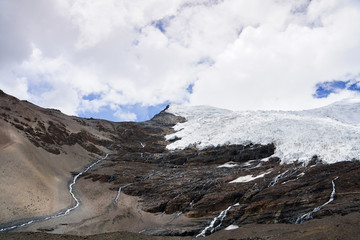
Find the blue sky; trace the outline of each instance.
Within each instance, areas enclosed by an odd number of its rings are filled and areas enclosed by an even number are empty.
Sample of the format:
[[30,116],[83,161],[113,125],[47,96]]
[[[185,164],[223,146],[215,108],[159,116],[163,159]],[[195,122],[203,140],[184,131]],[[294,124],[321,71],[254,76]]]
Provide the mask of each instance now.
[[356,81],[352,80],[344,81],[332,80],[334,81],[328,81],[316,84],[316,90],[313,96],[316,98],[326,98],[331,94],[335,94],[340,91],[348,90],[349,91],[360,92],[360,81]]
[[1,0],[0,8],[0,89],[21,99],[25,99],[43,107],[56,108],[67,114],[85,117],[102,118],[114,121],[142,121],[150,118],[169,104],[207,105],[234,110],[298,110],[320,107],[342,99],[359,97],[360,65],[360,2],[356,0],[333,1],[325,0],[292,0],[288,1],[268,0],[225,0],[221,1],[205,0],[139,0],[129,1],[107,0],[37,0]]
[[[155,115],[164,110],[169,103],[162,103],[164,104],[160,104],[153,106],[142,106],[139,104],[133,105],[121,106],[121,108],[124,112],[128,112],[135,113],[137,118],[132,120],[137,121],[145,121],[150,119]],[[104,119],[116,122],[123,120],[116,116],[114,116],[114,110],[106,106],[101,108],[96,112],[88,111],[79,113],[79,117],[90,118],[100,119]]]

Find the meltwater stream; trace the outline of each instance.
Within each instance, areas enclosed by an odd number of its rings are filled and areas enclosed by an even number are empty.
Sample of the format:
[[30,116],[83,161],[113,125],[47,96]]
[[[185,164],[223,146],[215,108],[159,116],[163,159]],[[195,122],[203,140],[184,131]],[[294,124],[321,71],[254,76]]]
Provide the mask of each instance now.
[[311,211],[297,218],[297,221],[296,219],[295,224],[299,224],[309,220],[313,218],[313,214],[319,211],[324,207],[333,201],[335,196],[336,191],[335,190],[335,182],[333,182],[339,178],[337,177],[332,180],[332,192],[330,196],[329,200],[320,206],[315,208]]
[[207,237],[205,236],[209,233],[211,234],[213,233],[221,227],[223,221],[227,215],[228,211],[233,207],[235,206],[239,206],[239,203],[235,203],[237,204],[231,205],[226,209],[220,212],[220,214],[211,221],[210,225],[208,225],[204,230],[203,228],[202,232],[197,235],[196,234],[196,238],[201,237]]
[[69,192],[74,200],[75,200],[75,205],[65,210],[59,212],[53,215],[46,217],[33,219],[28,221],[24,223],[20,223],[9,227],[7,227],[0,229],[0,232],[4,232],[12,230],[21,227],[27,226],[31,224],[48,220],[64,216],[68,214],[74,210],[78,207],[79,207],[80,203],[79,199],[76,197],[73,191],[73,187],[79,177],[107,158],[111,153],[108,153],[103,157],[99,159],[86,168],[75,176],[74,177],[72,181],[69,185]]
[[117,204],[118,201],[120,196],[121,191],[128,186],[132,185],[134,183],[129,183],[131,184],[127,184],[118,188],[117,194],[115,198],[113,203],[116,204]]

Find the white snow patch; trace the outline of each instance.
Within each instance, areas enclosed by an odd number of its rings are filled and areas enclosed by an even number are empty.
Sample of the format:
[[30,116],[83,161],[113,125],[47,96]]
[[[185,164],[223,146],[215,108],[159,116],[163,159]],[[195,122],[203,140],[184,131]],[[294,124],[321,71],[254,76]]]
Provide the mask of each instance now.
[[223,230],[225,230],[229,231],[230,230],[234,230],[239,228],[239,226],[235,225],[230,225]]
[[301,177],[305,175],[305,173],[303,172],[301,173],[296,176]]
[[261,167],[263,165],[260,163],[253,168],[256,168]]
[[237,166],[239,165],[233,162],[227,162],[227,163],[217,166],[217,168],[232,168]]
[[166,136],[166,139],[174,139],[175,137],[181,139],[168,145],[169,150],[183,149],[191,145],[195,146],[200,149],[215,146],[233,144],[239,144],[246,145],[250,143],[259,144],[267,144],[274,143],[276,147],[274,157],[279,157],[283,163],[290,163],[297,160],[307,162],[315,155],[328,163],[334,163],[340,161],[360,160],[360,101],[345,100],[322,108],[302,111],[247,111],[237,112],[204,106],[191,107],[187,106],[171,105],[166,112],[185,117],[187,121],[183,123],[179,123],[174,126],[175,133]]
[[251,166],[254,161],[255,163],[255,160],[251,160],[246,162],[242,165],[245,167]]
[[271,169],[269,169],[269,170],[263,173],[256,176],[250,175],[242,176],[228,183],[236,183],[249,182],[259,178],[261,178],[268,174],[273,170]]

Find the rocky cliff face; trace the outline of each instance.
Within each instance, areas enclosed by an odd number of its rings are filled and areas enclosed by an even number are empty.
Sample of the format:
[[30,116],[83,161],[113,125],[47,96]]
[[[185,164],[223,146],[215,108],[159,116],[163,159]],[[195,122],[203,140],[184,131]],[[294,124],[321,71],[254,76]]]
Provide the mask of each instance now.
[[[127,230],[151,235],[208,236],[231,225],[235,228],[265,224],[300,224],[304,222],[352,215],[360,210],[360,165],[358,161],[323,164],[316,156],[306,165],[301,162],[294,162],[290,164],[281,164],[281,159],[272,157],[276,148],[274,144],[227,145],[207,148],[200,150],[191,146],[183,150],[169,150],[165,147],[177,138],[165,141],[165,136],[173,132],[173,126],[179,122],[185,122],[184,118],[163,111],[149,121],[137,123],[133,122],[115,123],[106,121],[65,116],[56,110],[45,110],[26,102],[22,102],[1,92],[0,96],[1,102],[1,129],[8,129],[25,139],[37,151],[46,152],[47,159],[29,159],[26,163],[35,165],[37,161],[47,162],[62,155],[61,163],[48,166],[59,168],[63,162],[74,161],[61,171],[78,171],[90,163],[73,157],[81,152],[81,156],[93,160],[109,152],[114,153],[96,167],[80,176],[79,185],[76,191],[82,198],[80,208],[62,219],[35,224],[19,231],[31,231],[46,230],[56,233],[89,234]],[[1,159],[6,154],[11,143],[11,134],[1,136]],[[49,214],[57,209],[49,207],[47,211],[37,211],[30,209],[28,217],[33,217]],[[2,193],[3,208],[12,209],[12,202]],[[17,220],[9,213],[2,220],[2,226],[12,225],[8,221]],[[17,189],[2,187],[11,196]],[[126,203],[127,199],[137,199],[134,206]],[[63,174],[61,180],[67,182],[72,176]],[[135,226],[120,225],[131,221],[136,222]],[[63,208],[72,201],[68,199],[60,206]],[[41,190],[38,197],[43,198],[45,193]],[[6,181],[10,177],[3,176],[1,181]],[[234,232],[233,237],[240,237],[239,233]],[[68,194],[63,186],[62,194]],[[32,199],[26,204],[34,204]],[[11,175],[18,174],[15,170]],[[20,192],[17,197],[23,197]]]

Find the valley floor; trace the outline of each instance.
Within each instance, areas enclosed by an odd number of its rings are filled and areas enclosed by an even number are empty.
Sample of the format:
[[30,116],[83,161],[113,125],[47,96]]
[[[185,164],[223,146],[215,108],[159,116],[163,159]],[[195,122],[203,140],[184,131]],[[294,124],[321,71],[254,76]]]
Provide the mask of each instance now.
[[[345,216],[341,216],[337,215],[323,218],[324,219],[316,219],[300,224],[251,224],[243,226],[235,230],[228,231],[222,230],[202,239],[216,240],[218,239],[231,240],[256,240],[260,240],[264,239],[273,240],[286,240],[290,239],[295,240],[305,239],[307,240],[328,239],[332,240],[339,239],[355,240],[359,239],[360,227],[360,213],[352,213]],[[0,239],[13,240],[43,240],[47,239],[52,240],[113,240],[143,240],[147,239],[152,240],[181,240],[191,239],[191,237],[169,237],[151,236],[126,232],[121,232],[101,234],[88,236],[83,236],[65,235],[34,232],[15,232],[13,233],[0,233]]]
[[205,238],[211,240],[221,239],[232,240],[249,239],[260,240],[264,239],[271,240],[286,240],[290,239],[295,240],[318,240],[322,239],[335,240],[340,240],[344,239],[351,240],[356,240],[360,239],[360,213],[356,212],[345,216],[336,215],[327,217],[320,219],[314,219],[301,224],[251,224],[243,226],[235,230],[227,231],[222,230],[211,235]]
[[23,232],[25,233],[0,233],[0,239],[13,240],[86,240],[143,240],[171,240],[185,239],[178,237],[168,237],[150,236],[133,233],[128,232],[124,232],[110,233],[96,235],[88,236],[61,235],[57,234],[41,233]]

